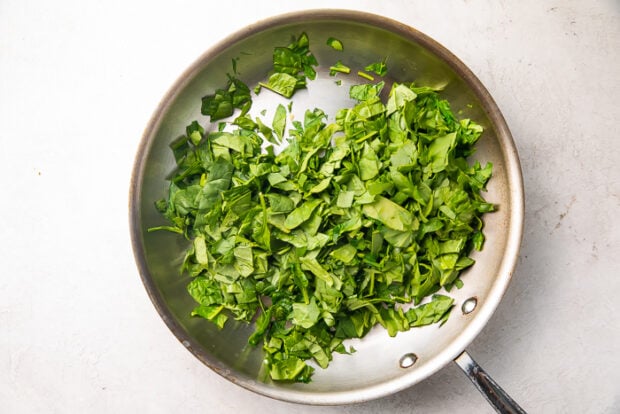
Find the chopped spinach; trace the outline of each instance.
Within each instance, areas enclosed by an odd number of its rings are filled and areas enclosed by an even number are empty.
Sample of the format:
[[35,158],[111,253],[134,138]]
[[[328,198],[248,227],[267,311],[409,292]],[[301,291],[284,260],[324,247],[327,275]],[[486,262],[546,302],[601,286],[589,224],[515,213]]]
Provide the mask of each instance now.
[[340,73],[349,74],[351,70],[348,66],[344,65],[341,61],[337,61],[337,63],[331,66],[330,67],[330,76],[333,76],[337,74],[335,73]]
[[359,76],[370,81],[374,81],[374,77],[371,75],[362,71],[359,71],[357,72],[358,76]]
[[274,71],[271,75],[266,83],[260,81],[259,86],[269,89],[289,99],[297,89],[306,88],[307,78],[312,80],[316,78],[316,72],[314,68],[318,63],[315,57],[311,52],[309,48],[309,37],[303,32],[297,39],[293,39],[291,43],[285,47],[275,47],[273,55],[273,63]]
[[[205,115],[209,115],[212,122],[218,120],[229,117],[233,114],[235,108],[241,109],[242,113],[246,113],[251,106],[252,101],[249,89],[246,84],[234,77],[229,75],[227,87],[223,89],[219,89],[212,95],[206,96],[202,98],[201,114]],[[236,61],[233,59],[233,71],[236,71]]]
[[343,51],[344,48],[342,42],[336,38],[330,37],[326,40],[328,41],[325,43],[333,49],[339,51]]
[[[231,116],[235,107],[243,112],[224,129],[207,130],[194,121],[186,129],[186,134],[171,144],[176,163],[167,198],[155,204],[169,223],[148,230],[168,230],[183,235],[189,242],[181,270],[192,278],[186,289],[197,304],[191,315],[207,319],[222,329],[231,319],[254,324],[254,332],[247,341],[254,346],[262,342],[267,372],[273,380],[309,382],[314,370],[309,361],[326,369],[334,352],[347,353],[343,340],[361,337],[377,324],[383,326],[391,336],[414,327],[445,322],[453,306],[454,299],[436,292],[461,285],[460,272],[475,263],[468,253],[483,248],[482,215],[495,207],[480,196],[492,174],[492,165],[467,162],[484,130],[472,120],[456,118],[447,102],[434,89],[409,83],[394,83],[384,103],[380,96],[385,82],[352,86],[349,93],[358,103],[337,112],[332,123],[321,109],[310,110],[286,132],[287,108],[279,104],[270,127],[245,115],[252,101],[247,85],[231,76],[226,87],[203,99],[203,111],[212,121]],[[307,36],[303,34],[286,47],[274,51],[274,72],[262,86],[289,97],[315,75]],[[288,144],[278,155],[266,142]],[[385,62],[379,67],[370,66],[365,69],[385,76]],[[347,73],[351,70],[339,62],[330,70]]]
[[386,60],[382,60],[384,61],[372,63],[368,65],[364,68],[366,70],[364,71],[372,72],[382,77],[386,75],[387,73],[387,69]]

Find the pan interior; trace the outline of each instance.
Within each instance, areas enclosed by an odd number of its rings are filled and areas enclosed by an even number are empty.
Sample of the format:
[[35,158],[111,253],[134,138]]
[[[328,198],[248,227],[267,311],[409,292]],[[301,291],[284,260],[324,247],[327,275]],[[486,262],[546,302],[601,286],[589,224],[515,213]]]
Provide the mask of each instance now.
[[[229,38],[199,59],[173,87],[156,112],[144,135],[141,151],[137,157],[131,197],[131,218],[135,253],[144,283],[158,311],[174,333],[200,360],[225,377],[249,389],[276,398],[303,403],[328,404],[360,401],[385,395],[406,387],[430,375],[458,355],[482,328],[497,305],[510,277],[520,237],[520,218],[521,198],[518,162],[510,136],[496,107],[484,89],[467,69],[440,46],[421,34],[391,21],[365,14],[331,11],[289,15],[258,24]],[[322,108],[333,119],[336,109],[353,105],[348,95],[349,86],[365,81],[353,75],[329,77],[329,66],[340,60],[356,71],[368,64],[387,58],[389,71],[385,79],[387,90],[391,82],[415,81],[421,85],[445,85],[443,94],[450,102],[455,113],[474,119],[486,128],[473,158],[494,163],[494,173],[484,197],[499,206],[499,211],[485,215],[486,248],[473,256],[477,263],[463,276],[464,288],[449,292],[457,303],[446,325],[417,328],[390,338],[380,326],[362,340],[346,342],[357,350],[353,355],[336,355],[328,370],[317,368],[311,384],[274,384],[267,380],[262,369],[262,350],[246,345],[253,328],[243,323],[231,323],[221,332],[208,321],[188,316],[195,305],[185,288],[190,276],[178,274],[187,242],[175,234],[160,232],[147,233],[145,229],[165,223],[152,204],[166,195],[168,183],[165,179],[174,169],[174,160],[168,146],[194,119],[207,126],[209,121],[200,114],[201,97],[225,85],[227,73],[232,72],[231,61],[238,58],[236,65],[238,77],[252,87],[265,79],[272,65],[271,59],[274,46],[283,46],[302,32],[308,33],[312,50],[319,62],[317,81],[309,81],[308,89],[296,92],[292,112],[295,119],[302,119],[305,109]],[[260,116],[269,124],[277,102],[288,106],[288,101],[264,89],[254,100],[252,116]],[[467,315],[461,312],[461,304],[471,297],[477,297],[477,308]],[[325,45],[328,36],[343,41],[345,52],[336,51]],[[399,359],[410,352],[418,357],[411,367],[402,369]],[[268,110],[264,117],[259,114],[263,109]]]

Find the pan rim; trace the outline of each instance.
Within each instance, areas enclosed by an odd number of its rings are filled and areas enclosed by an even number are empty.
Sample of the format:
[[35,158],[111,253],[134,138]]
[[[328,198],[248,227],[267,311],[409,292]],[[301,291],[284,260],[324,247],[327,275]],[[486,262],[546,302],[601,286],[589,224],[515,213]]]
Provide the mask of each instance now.
[[[522,237],[524,218],[524,193],[520,162],[515,144],[504,117],[489,92],[469,68],[449,50],[435,40],[414,28],[389,18],[361,11],[340,9],[310,9],[282,14],[264,19],[243,28],[228,36],[203,53],[178,77],[158,104],[143,133],[136,154],[130,183],[129,200],[129,225],[133,252],[142,282],[150,299],[163,321],[182,344],[201,362],[226,379],[249,390],[268,397],[289,402],[317,405],[333,405],[357,403],[383,397],[412,386],[437,372],[464,351],[482,330],[499,305],[511,279],[518,257]],[[353,391],[327,392],[305,392],[283,387],[273,387],[259,381],[239,377],[225,365],[210,357],[192,337],[188,335],[165,305],[164,299],[153,281],[148,267],[142,242],[141,216],[139,199],[148,151],[165,113],[177,96],[205,64],[229,46],[253,34],[284,25],[311,20],[315,21],[328,19],[349,21],[368,25],[389,31],[421,45],[437,56],[468,84],[495,128],[505,161],[510,203],[510,216],[506,248],[499,272],[490,289],[485,305],[478,310],[474,318],[449,345],[433,358],[439,363],[429,364],[427,369],[418,371],[415,378],[406,375]]]

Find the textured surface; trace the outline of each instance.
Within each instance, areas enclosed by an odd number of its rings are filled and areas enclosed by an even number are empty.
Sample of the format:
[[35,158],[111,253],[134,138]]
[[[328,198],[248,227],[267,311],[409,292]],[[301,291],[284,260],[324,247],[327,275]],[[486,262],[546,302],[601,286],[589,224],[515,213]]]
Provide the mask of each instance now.
[[[347,407],[307,407],[274,401],[242,390],[204,367],[176,341],[156,314],[139,280],[128,239],[127,195],[133,158],[143,129],[160,98],[175,79],[197,56],[224,36],[263,17],[297,9],[299,2],[177,2],[106,2],[105,6],[75,1],[49,3],[11,0],[0,3],[0,173],[2,177],[0,259],[0,406],[3,412],[221,412],[324,413],[493,412],[454,364],[411,389],[377,401]],[[526,224],[520,260],[511,285],[494,317],[468,351],[528,412],[620,412],[620,332],[618,292],[620,288],[620,165],[620,144],[616,127],[620,114],[620,5],[614,1],[544,1],[501,2],[463,1],[434,2],[316,1],[311,7],[355,8],[391,17],[425,32],[459,56],[480,78],[499,104],[510,126],[522,160],[526,194]]]

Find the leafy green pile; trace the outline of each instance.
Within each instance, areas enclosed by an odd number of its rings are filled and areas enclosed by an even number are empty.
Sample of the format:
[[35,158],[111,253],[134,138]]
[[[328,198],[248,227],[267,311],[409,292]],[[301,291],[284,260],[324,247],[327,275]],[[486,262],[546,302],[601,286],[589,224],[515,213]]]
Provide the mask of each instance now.
[[307,34],[303,33],[297,39],[292,41],[287,47],[275,47],[273,56],[274,73],[270,75],[267,83],[259,82],[259,88],[264,87],[273,91],[285,97],[290,98],[296,90],[305,88],[307,83],[307,78],[312,80],[316,78],[316,73],[313,67],[319,64],[309,48],[309,40]]
[[[378,323],[392,336],[401,331],[446,320],[453,305],[453,299],[435,292],[460,285],[459,272],[475,263],[468,255],[472,249],[482,249],[483,240],[481,215],[494,209],[479,195],[491,175],[492,165],[469,164],[466,158],[472,153],[483,129],[471,120],[457,120],[447,103],[433,88],[394,83],[384,104],[379,95],[384,83],[352,86],[350,93],[358,104],[338,111],[334,123],[327,123],[327,115],[319,109],[306,112],[304,122],[294,121],[288,133],[288,145],[277,155],[271,145],[263,149],[265,140],[276,144],[286,137],[286,108],[279,104],[271,128],[243,111],[229,126],[210,133],[195,121],[186,128],[186,134],[171,145],[177,164],[167,199],[155,203],[171,224],[156,228],[178,232],[191,241],[181,269],[192,277],[187,289],[199,305],[191,312],[222,327],[231,318],[256,324],[248,343],[255,345],[262,341],[267,369],[272,380],[309,381],[314,369],[309,360],[326,369],[334,352],[347,353],[343,340],[362,337]],[[235,90],[247,91],[232,77],[226,90],[234,101]]]

